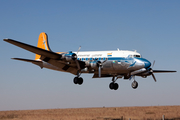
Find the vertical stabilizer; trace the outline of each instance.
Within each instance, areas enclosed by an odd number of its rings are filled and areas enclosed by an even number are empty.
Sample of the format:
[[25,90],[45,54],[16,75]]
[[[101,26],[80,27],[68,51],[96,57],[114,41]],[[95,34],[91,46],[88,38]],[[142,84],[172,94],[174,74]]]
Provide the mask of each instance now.
[[[43,33],[40,33],[37,46],[39,48],[44,49],[48,51],[52,51],[51,50],[48,43],[48,37],[46,33],[42,32]],[[35,60],[40,59],[41,56],[37,54],[36,53]]]

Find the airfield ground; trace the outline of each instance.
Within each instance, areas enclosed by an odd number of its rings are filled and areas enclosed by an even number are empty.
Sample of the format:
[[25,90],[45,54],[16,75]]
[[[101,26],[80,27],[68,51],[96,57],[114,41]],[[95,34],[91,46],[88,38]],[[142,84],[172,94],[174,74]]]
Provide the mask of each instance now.
[[0,111],[0,120],[131,120],[162,120],[162,116],[164,115],[165,119],[168,120],[180,120],[180,106],[152,106],[150,107],[120,107],[104,108],[106,107],[100,108],[86,108],[66,109],[55,109],[35,110],[28,110],[10,111]]

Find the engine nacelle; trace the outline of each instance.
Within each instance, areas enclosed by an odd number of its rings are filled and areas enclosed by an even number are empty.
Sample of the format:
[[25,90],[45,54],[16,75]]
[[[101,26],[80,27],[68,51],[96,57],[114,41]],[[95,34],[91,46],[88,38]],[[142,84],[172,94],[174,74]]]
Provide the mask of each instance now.
[[148,71],[141,74],[143,76],[148,76],[152,75],[152,72]]
[[141,74],[147,71],[145,68],[144,68],[131,72],[131,75],[140,74]]
[[78,58],[77,57],[77,56],[74,52],[73,54],[71,50],[70,52],[63,54],[62,57],[64,59],[67,61],[72,61]]

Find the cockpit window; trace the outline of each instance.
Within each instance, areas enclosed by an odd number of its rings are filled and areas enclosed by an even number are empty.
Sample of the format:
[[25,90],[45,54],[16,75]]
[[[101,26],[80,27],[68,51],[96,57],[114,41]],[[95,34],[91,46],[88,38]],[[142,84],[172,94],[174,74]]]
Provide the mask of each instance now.
[[138,55],[134,55],[134,57],[136,57],[140,58],[142,56]]

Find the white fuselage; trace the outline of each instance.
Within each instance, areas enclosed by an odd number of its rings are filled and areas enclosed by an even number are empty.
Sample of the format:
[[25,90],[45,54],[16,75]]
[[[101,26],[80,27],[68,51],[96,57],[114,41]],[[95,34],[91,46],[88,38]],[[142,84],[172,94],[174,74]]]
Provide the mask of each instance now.
[[[77,54],[77,59],[86,63],[88,63],[91,61],[99,61],[103,63],[102,74],[123,74],[128,73],[128,72],[133,70],[137,70],[143,67],[144,67],[144,63],[140,62],[134,62],[139,60],[135,59],[136,58],[141,58],[141,55],[135,51],[119,50],[115,50],[117,51],[92,51],[76,52],[72,52],[76,54]],[[95,65],[94,69],[91,65],[91,67],[86,66],[88,67],[84,69],[83,68],[81,72],[84,73],[93,73],[97,71],[97,67]],[[47,68],[55,70],[67,72],[62,69],[60,69],[48,63],[44,63],[43,66]],[[89,69],[90,68],[92,69]]]
[[135,51],[129,51],[125,50],[127,51],[123,50],[119,50],[115,51],[92,51],[78,52],[79,53],[73,52],[77,54],[79,60],[80,59],[84,61],[86,61],[86,58],[92,58],[96,59],[99,58],[97,59],[102,58],[114,58],[112,57],[121,58],[125,58],[129,56],[129,55],[133,57],[136,55],[137,58],[137,56],[141,57],[141,55]]

